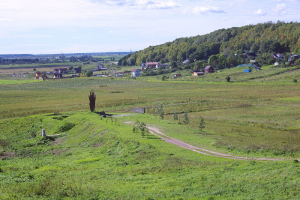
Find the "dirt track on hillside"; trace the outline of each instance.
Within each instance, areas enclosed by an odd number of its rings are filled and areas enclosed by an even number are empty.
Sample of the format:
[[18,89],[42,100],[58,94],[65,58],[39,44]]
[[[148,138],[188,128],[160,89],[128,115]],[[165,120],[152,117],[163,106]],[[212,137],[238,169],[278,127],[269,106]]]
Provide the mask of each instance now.
[[[151,134],[155,135],[160,138],[164,141],[178,146],[201,154],[210,156],[226,158],[230,159],[241,160],[248,160],[267,161],[283,161],[287,159],[281,158],[263,158],[247,157],[235,156],[228,154],[221,153],[205,149],[197,147],[192,145],[168,136],[162,133],[158,128],[154,127],[147,126],[148,129]],[[134,122],[123,122],[127,124],[131,124]]]

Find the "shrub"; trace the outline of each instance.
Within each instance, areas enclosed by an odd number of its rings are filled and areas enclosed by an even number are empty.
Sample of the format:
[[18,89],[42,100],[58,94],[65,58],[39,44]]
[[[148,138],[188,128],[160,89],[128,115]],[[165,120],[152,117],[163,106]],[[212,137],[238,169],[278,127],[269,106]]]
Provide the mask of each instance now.
[[228,75],[226,78],[227,82],[230,82],[230,77]]
[[93,75],[93,71],[89,70],[87,70],[87,72],[85,74],[86,77],[91,77]]
[[186,125],[189,124],[189,119],[187,114],[185,110],[184,115],[183,123]]
[[133,126],[133,132],[135,132],[140,131],[142,136],[145,136],[146,134],[149,135],[149,131],[145,123],[143,122],[141,122],[137,120],[136,121]]
[[201,132],[205,127],[205,124],[204,119],[201,115],[200,117],[199,128]]
[[178,120],[178,116],[176,111],[174,111],[173,119],[177,121]]
[[93,91],[90,91],[89,100],[90,104],[89,102],[90,110],[92,113],[95,109],[95,104],[96,96]]

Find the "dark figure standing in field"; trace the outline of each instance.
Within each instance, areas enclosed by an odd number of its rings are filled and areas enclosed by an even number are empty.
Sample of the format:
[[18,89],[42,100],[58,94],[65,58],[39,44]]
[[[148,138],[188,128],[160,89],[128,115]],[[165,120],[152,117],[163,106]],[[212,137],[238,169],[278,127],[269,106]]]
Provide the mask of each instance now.
[[91,112],[93,112],[95,109],[95,104],[96,96],[93,91],[91,91],[89,97],[90,104],[89,102]]

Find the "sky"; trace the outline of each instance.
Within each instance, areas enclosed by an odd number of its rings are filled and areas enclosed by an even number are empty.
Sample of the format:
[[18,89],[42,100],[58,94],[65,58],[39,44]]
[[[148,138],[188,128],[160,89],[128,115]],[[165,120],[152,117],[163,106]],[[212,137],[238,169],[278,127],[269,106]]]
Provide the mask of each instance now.
[[0,54],[42,54],[73,53],[110,52],[125,52],[141,50],[149,46],[153,46],[169,42],[182,37],[189,37],[206,34],[219,29],[243,26],[271,21],[275,22],[279,20],[287,22],[299,21],[300,5],[300,0],[184,0],[68,0],[0,0]]

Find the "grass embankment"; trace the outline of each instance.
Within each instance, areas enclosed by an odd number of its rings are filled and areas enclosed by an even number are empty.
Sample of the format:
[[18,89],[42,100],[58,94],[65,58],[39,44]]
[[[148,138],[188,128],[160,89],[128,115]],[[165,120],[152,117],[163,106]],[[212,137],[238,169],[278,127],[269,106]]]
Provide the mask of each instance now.
[[[52,199],[74,198],[79,199],[268,199],[297,198],[300,194],[298,188],[300,181],[298,174],[300,173],[299,164],[290,161],[272,162],[241,161],[210,157],[177,147],[154,137],[142,137],[140,133],[133,133],[131,125],[123,124],[122,121],[130,119],[140,119],[154,123],[158,123],[161,128],[168,129],[168,122],[159,123],[157,118],[147,115],[139,115],[131,117],[117,118],[117,120],[101,119],[97,114],[80,112],[81,113],[64,113],[64,115],[39,115],[31,117],[1,120],[0,126],[1,130],[5,130],[1,135],[2,155],[14,153],[15,156],[2,158],[0,165],[0,199],[35,199],[39,198]],[[46,134],[62,134],[55,141],[42,139],[40,136],[42,128],[46,129]],[[185,132],[184,126],[173,124],[176,133]],[[200,141],[202,136],[198,135]]]

